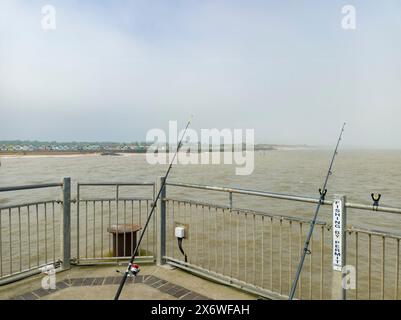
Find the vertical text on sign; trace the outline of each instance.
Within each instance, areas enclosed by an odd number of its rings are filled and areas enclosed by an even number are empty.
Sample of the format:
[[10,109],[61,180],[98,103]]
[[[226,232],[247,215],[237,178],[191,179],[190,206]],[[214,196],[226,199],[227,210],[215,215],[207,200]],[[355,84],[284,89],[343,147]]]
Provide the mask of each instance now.
[[343,258],[343,227],[344,222],[343,211],[343,205],[341,199],[336,199],[333,204],[333,271],[341,271],[344,263]]

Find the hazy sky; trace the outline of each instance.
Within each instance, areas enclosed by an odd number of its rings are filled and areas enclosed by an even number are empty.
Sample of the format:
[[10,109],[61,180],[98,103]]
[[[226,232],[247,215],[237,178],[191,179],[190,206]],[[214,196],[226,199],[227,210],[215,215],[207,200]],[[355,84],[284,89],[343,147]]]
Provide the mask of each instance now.
[[[144,139],[150,128],[167,128],[169,120],[178,120],[182,126],[190,114],[194,114],[193,128],[254,128],[256,142],[299,144],[334,144],[343,120],[348,124],[343,143],[347,145],[401,147],[401,0],[372,1],[366,0],[326,1],[286,0],[268,1],[171,0],[115,1],[0,0],[0,139],[79,140],[135,141]],[[56,8],[56,30],[46,31],[41,28],[41,7],[48,4]],[[353,4],[356,9],[356,31],[341,29],[342,5]]]

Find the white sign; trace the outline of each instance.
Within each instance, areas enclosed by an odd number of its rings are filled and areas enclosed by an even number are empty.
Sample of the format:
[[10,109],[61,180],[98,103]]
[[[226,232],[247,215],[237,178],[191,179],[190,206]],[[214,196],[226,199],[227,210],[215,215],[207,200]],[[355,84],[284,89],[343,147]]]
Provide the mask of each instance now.
[[343,227],[344,221],[343,212],[342,207],[343,209],[342,200],[335,200],[333,204],[333,270],[338,271],[342,271],[343,263],[344,262],[343,255]]

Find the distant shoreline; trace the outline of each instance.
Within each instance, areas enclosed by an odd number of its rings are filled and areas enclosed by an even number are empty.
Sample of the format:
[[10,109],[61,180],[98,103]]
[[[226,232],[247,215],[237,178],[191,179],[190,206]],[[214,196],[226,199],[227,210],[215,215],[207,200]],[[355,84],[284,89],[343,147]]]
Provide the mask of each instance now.
[[[0,157],[8,158],[29,157],[66,157],[89,156],[101,156],[103,152],[99,151],[61,151],[34,151],[8,152],[0,151]],[[132,152],[117,152],[109,153],[103,155],[105,156],[119,156],[125,154],[135,154]]]
[[130,156],[145,155],[145,153],[120,152],[116,153],[105,153],[97,151],[93,152],[48,152],[50,151],[44,152],[39,152],[36,151],[32,152],[0,152],[0,159],[7,159],[30,158],[65,158],[88,157],[113,157]]
[[0,151],[0,156],[37,156],[44,155],[42,156],[63,155],[94,155],[99,154],[101,153],[97,151],[93,152],[75,151],[77,152],[71,151]]
[[[146,154],[146,152],[140,151],[105,151],[101,150],[89,151],[51,151],[47,150],[45,151],[0,151],[0,157],[26,157],[33,156],[31,157],[42,156],[95,156],[121,156],[135,154]],[[284,147],[274,147],[276,148],[257,149],[253,150],[256,152],[261,151],[295,150],[304,148]],[[219,152],[221,151],[214,150],[213,152]],[[198,152],[194,150],[193,153],[198,153]]]

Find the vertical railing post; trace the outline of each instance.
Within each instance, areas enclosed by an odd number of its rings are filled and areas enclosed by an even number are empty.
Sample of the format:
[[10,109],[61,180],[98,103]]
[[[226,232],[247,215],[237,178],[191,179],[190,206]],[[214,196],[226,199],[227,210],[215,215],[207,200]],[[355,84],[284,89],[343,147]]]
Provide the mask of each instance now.
[[232,210],[233,206],[233,196],[232,192],[229,192],[229,209]]
[[156,204],[157,222],[157,246],[156,261],[158,265],[166,264],[164,257],[166,254],[166,204],[165,200],[166,194],[166,187],[164,184],[165,178],[163,177],[159,177],[156,182],[156,187],[155,191],[157,195],[162,185],[164,185],[162,192]]
[[344,271],[346,263],[346,226],[347,220],[346,215],[346,197],[342,195],[335,195],[333,203],[333,215],[332,230],[333,234],[332,251],[332,258],[333,256],[332,265],[333,270],[332,281],[332,300],[346,300],[346,291],[345,287],[343,283],[344,276]]
[[70,269],[71,247],[71,188],[71,178],[63,178],[63,214],[61,220],[61,249],[62,269]]
[[77,264],[79,264],[80,254],[80,185],[81,184],[77,183],[76,206],[76,223],[77,233],[76,237],[77,241],[77,254],[76,258]]

